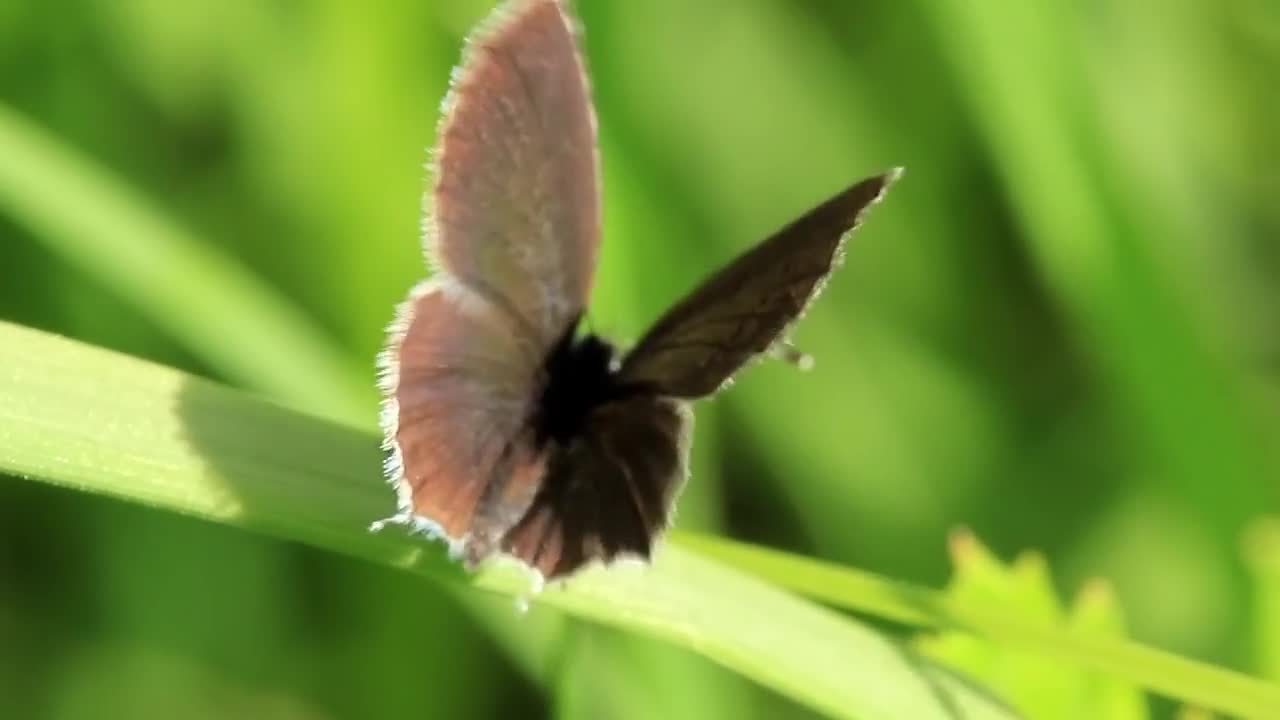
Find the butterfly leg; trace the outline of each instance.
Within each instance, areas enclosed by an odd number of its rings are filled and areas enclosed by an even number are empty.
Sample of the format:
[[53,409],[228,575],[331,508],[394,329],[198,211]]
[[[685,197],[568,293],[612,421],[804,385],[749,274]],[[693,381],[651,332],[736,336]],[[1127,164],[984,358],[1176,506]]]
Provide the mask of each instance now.
[[794,366],[803,371],[811,370],[815,361],[813,356],[800,350],[788,341],[782,340],[770,347],[769,352],[771,356]]

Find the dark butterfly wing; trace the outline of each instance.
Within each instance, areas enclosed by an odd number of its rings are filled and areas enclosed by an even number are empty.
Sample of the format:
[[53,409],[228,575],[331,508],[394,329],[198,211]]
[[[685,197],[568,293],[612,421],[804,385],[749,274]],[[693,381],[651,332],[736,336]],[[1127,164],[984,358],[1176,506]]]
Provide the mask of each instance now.
[[682,398],[709,396],[750,359],[770,348],[790,323],[800,316],[838,260],[843,240],[859,223],[865,210],[879,199],[900,173],[899,169],[862,181],[840,193],[730,263],[662,316],[624,359],[619,374],[624,382],[650,386],[656,393]]
[[638,395],[597,408],[589,418],[582,437],[550,458],[547,475],[526,516],[502,539],[503,550],[538,570],[548,581],[562,577],[597,559],[608,562],[622,555],[649,559],[653,543],[670,522],[673,504],[685,478],[691,415],[682,401],[648,395]]

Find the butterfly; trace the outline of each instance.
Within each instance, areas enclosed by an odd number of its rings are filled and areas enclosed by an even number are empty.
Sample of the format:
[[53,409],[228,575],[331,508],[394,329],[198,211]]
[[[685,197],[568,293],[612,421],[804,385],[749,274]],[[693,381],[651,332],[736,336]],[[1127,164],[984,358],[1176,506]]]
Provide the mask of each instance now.
[[842,242],[897,176],[898,169],[855,183],[737,258],[671,307],[625,355],[605,339],[578,329],[590,296],[601,232],[601,205],[595,119],[574,23],[560,0],[510,0],[472,34],[446,100],[435,152],[435,180],[424,230],[426,255],[436,268],[432,278],[414,288],[389,329],[389,345],[380,358],[387,474],[397,492],[398,513],[376,527],[396,522],[444,539],[470,569],[496,554],[514,557],[547,581],[563,578],[591,563],[629,556],[647,560],[672,517],[674,504],[687,475],[693,400],[713,394],[750,360],[778,345],[786,328],[801,315],[841,257]]

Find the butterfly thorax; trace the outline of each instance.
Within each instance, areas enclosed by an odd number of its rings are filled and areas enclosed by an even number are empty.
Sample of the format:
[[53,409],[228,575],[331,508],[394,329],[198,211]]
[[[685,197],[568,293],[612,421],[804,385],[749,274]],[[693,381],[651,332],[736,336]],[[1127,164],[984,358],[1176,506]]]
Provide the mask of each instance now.
[[545,366],[546,383],[540,399],[536,426],[540,442],[554,441],[564,447],[584,430],[590,412],[616,395],[617,385],[613,364],[615,349],[609,342],[593,334],[577,337],[571,328],[553,348],[548,357]]

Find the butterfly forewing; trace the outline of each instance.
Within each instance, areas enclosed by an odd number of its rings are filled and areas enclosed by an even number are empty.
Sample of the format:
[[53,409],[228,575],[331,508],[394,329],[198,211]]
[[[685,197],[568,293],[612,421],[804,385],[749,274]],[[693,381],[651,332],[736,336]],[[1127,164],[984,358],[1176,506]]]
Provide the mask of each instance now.
[[816,208],[730,263],[664,314],[624,359],[620,373],[625,382],[646,386],[659,393],[682,398],[696,398],[711,394],[748,361],[769,348],[804,310],[838,260],[843,238],[857,225],[865,209],[878,200],[898,173],[894,171],[859,182]]
[[518,317],[526,332],[548,348],[581,313],[589,297],[599,241],[600,210],[595,122],[571,21],[556,0],[513,0],[471,38],[448,102],[439,134],[432,216],[427,223],[431,253],[440,268]]

